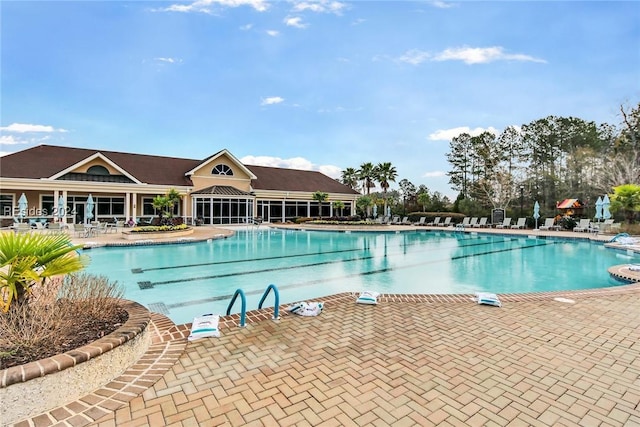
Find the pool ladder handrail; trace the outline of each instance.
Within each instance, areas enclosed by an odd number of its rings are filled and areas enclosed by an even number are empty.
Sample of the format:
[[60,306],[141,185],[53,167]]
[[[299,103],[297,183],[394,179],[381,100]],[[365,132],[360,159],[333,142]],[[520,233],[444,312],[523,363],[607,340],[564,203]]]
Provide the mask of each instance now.
[[269,284],[264,293],[258,305],[258,309],[261,309],[264,302],[270,291],[273,290],[275,299],[274,306],[274,314],[271,320],[279,320],[279,292],[277,288],[274,284]]
[[[235,292],[227,308],[226,315],[230,315],[231,310],[239,294],[241,298],[241,303],[240,322],[239,327],[246,327],[246,296],[243,290],[239,288]],[[258,309],[261,309],[264,302],[270,291],[273,290],[275,299],[274,311],[273,320],[279,320],[279,292],[277,288],[274,284],[270,284],[266,289],[258,305]]]
[[246,327],[246,297],[242,289],[237,289],[234,294],[227,308],[226,315],[230,315],[231,308],[232,308],[238,295],[240,295],[241,299],[241,305],[240,322],[239,327]]

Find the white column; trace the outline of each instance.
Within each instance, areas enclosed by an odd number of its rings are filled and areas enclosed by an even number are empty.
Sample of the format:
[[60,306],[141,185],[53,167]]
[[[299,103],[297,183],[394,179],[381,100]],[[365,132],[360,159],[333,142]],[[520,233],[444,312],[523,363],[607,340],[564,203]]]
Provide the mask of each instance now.
[[135,222],[137,216],[138,216],[137,197],[137,193],[132,193],[132,216]]
[[128,223],[129,219],[131,216],[131,210],[130,205],[131,199],[131,195],[128,191],[125,195],[125,203],[124,210],[125,220],[124,218],[125,223]]
[[68,191],[64,189],[62,195],[65,202],[65,207],[64,205],[65,212],[63,217],[62,218],[62,222],[63,224],[67,224],[67,214],[68,198]]
[[183,196],[182,197],[182,209],[181,215],[183,219],[183,222],[186,223],[186,220],[188,215],[188,211],[187,206],[188,208],[189,195],[187,194]]
[[59,191],[58,189],[54,190],[53,199],[53,205],[51,214],[52,214],[54,223],[59,221],[58,220],[60,219],[58,207]]

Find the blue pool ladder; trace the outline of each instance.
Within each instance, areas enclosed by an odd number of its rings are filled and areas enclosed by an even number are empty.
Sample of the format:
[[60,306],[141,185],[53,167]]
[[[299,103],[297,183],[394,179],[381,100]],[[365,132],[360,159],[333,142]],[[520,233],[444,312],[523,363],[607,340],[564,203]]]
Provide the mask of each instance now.
[[266,289],[258,305],[258,309],[261,309],[264,302],[270,291],[273,290],[275,299],[274,306],[274,314],[272,318],[274,320],[279,320],[279,292],[277,288],[274,284],[270,284]]
[[[246,298],[245,294],[242,289],[237,289],[234,294],[227,308],[226,315],[230,315],[231,310],[239,294],[241,298],[241,303],[240,322],[239,327],[246,327]],[[261,309],[264,302],[270,291],[273,290],[275,300],[273,320],[279,320],[279,292],[277,288],[274,284],[270,284],[266,289],[258,305],[258,309]]]
[[229,305],[228,306],[226,314],[229,315],[235,301],[239,294],[241,298],[241,305],[240,322],[239,327],[246,327],[246,297],[242,289],[237,289],[234,294]]

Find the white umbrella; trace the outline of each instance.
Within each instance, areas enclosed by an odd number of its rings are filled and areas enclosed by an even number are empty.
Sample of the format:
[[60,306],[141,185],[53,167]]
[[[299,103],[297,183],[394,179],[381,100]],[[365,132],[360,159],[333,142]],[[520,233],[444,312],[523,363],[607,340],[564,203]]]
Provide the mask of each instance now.
[[374,204],[373,209],[373,218],[376,218],[377,216],[377,204]]
[[87,199],[86,210],[86,217],[89,221],[94,218],[93,211],[94,205],[94,201],[90,193]]
[[596,211],[595,215],[595,219],[599,220],[598,221],[598,223],[603,216],[603,201],[600,196],[599,196],[595,204]]
[[605,195],[602,202],[602,218],[606,220],[611,218],[612,216],[609,210],[610,205],[610,201],[607,194],[605,194]]
[[26,216],[26,212],[28,207],[28,202],[25,194],[23,192],[18,201],[18,216],[21,220]]
[[66,215],[66,208],[65,201],[63,196],[60,196],[58,200],[57,213],[58,218],[61,219],[65,217]]
[[536,224],[535,229],[538,229],[538,220],[540,217],[540,212],[539,214],[540,207],[538,201],[536,201],[534,205],[534,210],[533,215]]

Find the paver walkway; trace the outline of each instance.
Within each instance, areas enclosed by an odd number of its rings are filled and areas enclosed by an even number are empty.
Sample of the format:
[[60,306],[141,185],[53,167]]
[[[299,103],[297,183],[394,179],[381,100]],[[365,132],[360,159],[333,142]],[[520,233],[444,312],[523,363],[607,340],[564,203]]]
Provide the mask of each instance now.
[[504,296],[502,308],[477,305],[463,296],[423,296],[382,298],[378,306],[357,305],[351,293],[320,299],[326,302],[326,311],[316,318],[285,315],[278,321],[264,320],[251,323],[245,328],[223,327],[221,337],[186,343],[188,327],[155,317],[153,326],[158,336],[149,352],[132,370],[141,375],[124,376],[83,399],[21,423],[20,426],[200,426],[396,426],[640,426],[640,284],[605,290],[594,290],[561,294],[575,303],[555,301],[552,295],[528,294]]
[[223,331],[221,337],[187,343],[186,351],[163,378],[124,407],[96,422],[99,427],[155,425],[194,426],[288,426],[388,426],[461,426],[559,426],[640,426],[640,294],[637,290],[628,293],[576,299],[574,304],[550,300],[505,303],[502,308],[477,305],[471,302],[408,303],[383,301],[377,306],[356,305],[350,295],[328,303],[325,312],[317,317],[284,316],[279,322],[265,321]]

